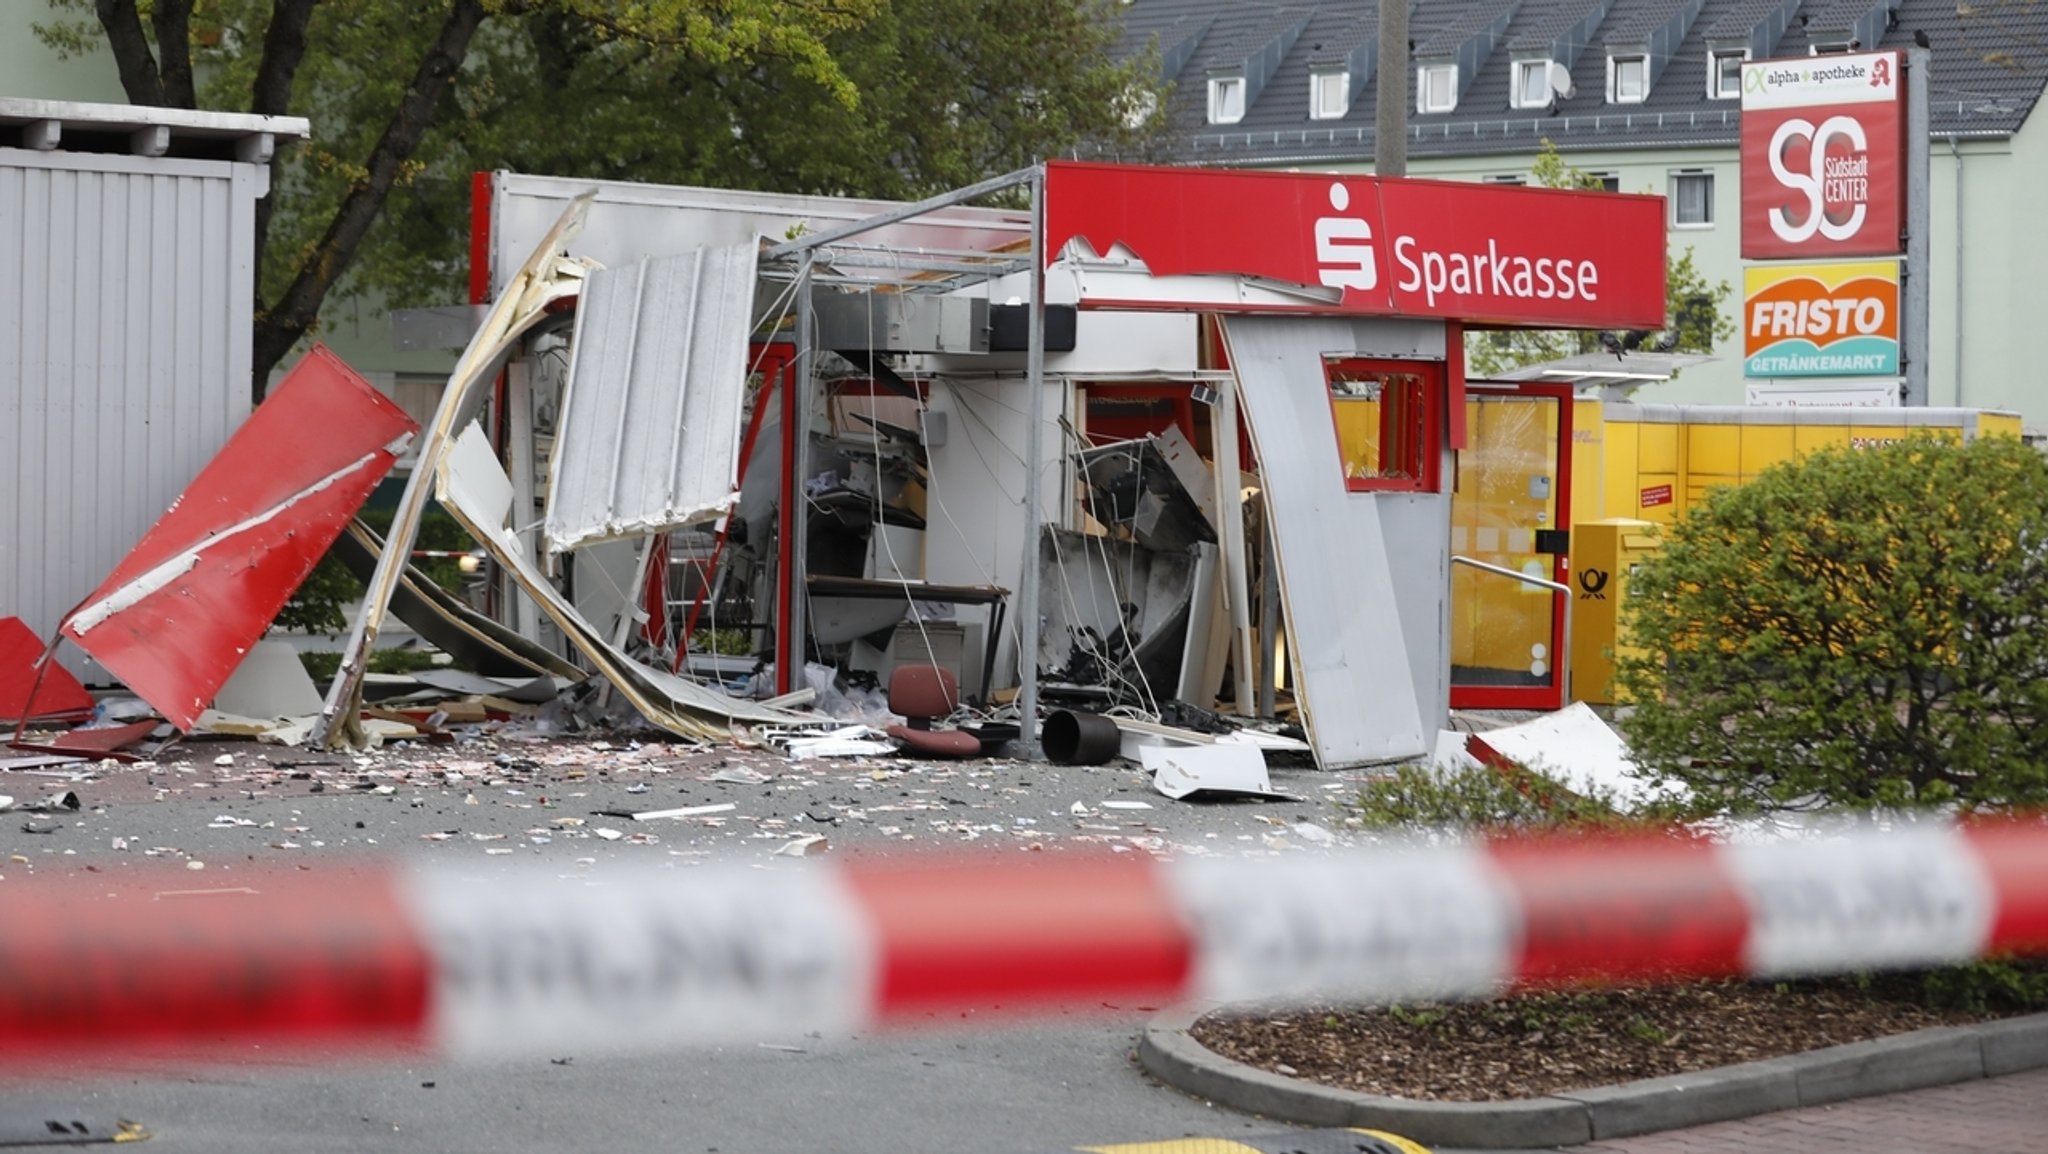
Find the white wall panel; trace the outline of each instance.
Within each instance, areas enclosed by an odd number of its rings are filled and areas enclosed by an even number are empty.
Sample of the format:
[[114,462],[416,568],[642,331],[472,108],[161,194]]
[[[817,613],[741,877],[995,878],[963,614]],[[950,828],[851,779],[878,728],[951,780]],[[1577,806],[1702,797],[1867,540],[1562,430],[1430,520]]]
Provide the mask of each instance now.
[[[237,163],[0,149],[0,489],[0,615],[20,615],[36,633],[50,636],[61,616],[93,589],[170,504],[248,413],[253,254],[252,219],[260,169]],[[66,665],[90,677],[100,672],[66,649]]]
[[[1447,683],[1446,612],[1440,589],[1448,562],[1448,497],[1348,492],[1322,366],[1325,355],[1428,354],[1429,335],[1413,326],[1298,317],[1231,317],[1225,327],[1241,387],[1240,402],[1256,448],[1279,559],[1299,700],[1320,765],[1333,768],[1421,756],[1444,712],[1436,697]],[[1435,326],[1434,355],[1442,356],[1441,326]]]

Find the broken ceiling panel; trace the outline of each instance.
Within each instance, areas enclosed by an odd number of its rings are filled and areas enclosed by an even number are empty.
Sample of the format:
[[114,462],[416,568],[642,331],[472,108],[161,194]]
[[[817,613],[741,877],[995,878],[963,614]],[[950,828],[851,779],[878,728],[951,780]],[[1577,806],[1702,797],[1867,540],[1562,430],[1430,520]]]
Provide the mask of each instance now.
[[[474,609],[442,587],[418,567],[407,564],[390,600],[389,611],[420,637],[452,657],[465,668],[485,676],[529,679],[546,673],[579,681],[586,675],[570,662]],[[381,538],[358,518],[336,541],[332,553],[357,579],[367,583],[373,579],[384,547]]]
[[738,699],[634,660],[606,640],[540,572],[509,523],[513,502],[513,487],[480,427],[471,423],[438,460],[436,497],[510,574],[594,666],[652,723],[685,737],[726,738],[735,727],[759,724],[787,726],[817,725],[830,721]]
[[482,405],[485,384],[494,380],[524,336],[543,324],[557,302],[578,295],[593,265],[563,255],[564,246],[579,232],[593,193],[573,198],[522,266],[499,291],[492,306],[451,373],[429,425],[424,431],[414,468],[393,516],[385,548],[379,555],[343,648],[341,661],[312,735],[317,744],[366,746],[371,738],[359,721],[364,676],[387,610],[403,586],[436,466],[455,434]]
[[746,392],[747,358],[758,245],[747,243],[646,260],[592,273],[579,302],[559,433],[550,460],[549,500],[544,529],[548,551],[559,553],[596,541],[647,534],[719,516],[737,497],[736,465]]
[[316,346],[287,375],[103,584],[66,618],[59,629],[181,730],[190,728],[418,430],[411,418],[324,347]]

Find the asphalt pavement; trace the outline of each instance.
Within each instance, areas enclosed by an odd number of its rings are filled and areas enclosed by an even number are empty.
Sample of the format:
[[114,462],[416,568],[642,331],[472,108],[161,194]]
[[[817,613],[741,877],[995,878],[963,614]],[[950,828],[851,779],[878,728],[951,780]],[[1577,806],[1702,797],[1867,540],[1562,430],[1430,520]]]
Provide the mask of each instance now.
[[[377,858],[464,864],[484,874],[534,860],[598,881],[621,865],[654,863],[683,872],[711,860],[785,868],[792,845],[822,834],[814,854],[889,855],[949,849],[995,854],[1102,853],[1277,855],[1324,852],[1358,839],[1339,805],[1364,774],[1275,769],[1274,783],[1302,801],[1174,802],[1152,791],[1142,770],[1007,762],[917,763],[893,758],[793,761],[767,750],[501,737],[346,756],[241,743],[192,742],[155,764],[0,771],[0,792],[17,800],[0,818],[0,887],[58,877],[149,877],[187,901],[232,902],[265,869],[288,865],[341,880]],[[1131,1058],[1139,1028],[1156,1006],[1105,1006],[1024,1024],[971,1015],[883,1036],[801,1036],[627,1058],[569,1052],[511,1062],[460,1065],[251,1051],[237,1060],[124,1056],[91,1069],[55,1069],[34,1055],[0,1056],[0,1146],[76,1124],[102,1136],[128,1118],[153,1134],[145,1149],[171,1151],[637,1151],[1041,1154],[1081,1146],[1269,1134],[1287,1127],[1210,1105],[1153,1082]],[[2038,1072],[1601,1144],[1616,1154],[1858,1150],[1862,1154],[2011,1154],[2048,1148],[2035,1121],[2045,1083]],[[619,813],[730,804],[731,810],[639,822]]]
[[[192,742],[159,763],[0,773],[0,794],[57,804],[49,815],[0,814],[0,886],[59,876],[154,877],[189,900],[231,902],[258,868],[294,863],[311,873],[345,877],[371,858],[470,863],[480,874],[537,859],[595,879],[623,863],[657,863],[683,871],[712,859],[783,868],[789,842],[822,834],[827,855],[892,855],[940,849],[1006,854],[1101,852],[1270,855],[1315,852],[1352,840],[1336,802],[1361,775],[1278,769],[1273,778],[1304,801],[1175,802],[1152,791],[1142,770],[1001,762],[919,763],[892,758],[790,760],[768,750],[506,739],[449,746],[416,745],[356,757],[241,743]],[[988,1025],[971,1017],[887,1036],[763,1037],[747,1045],[628,1058],[568,1053],[514,1064],[459,1066],[252,1054],[233,1064],[154,1057],[119,1068],[54,1072],[31,1061],[0,1075],[0,1136],[71,1115],[97,1129],[131,1118],[153,1133],[148,1149],[207,1151],[904,1151],[1034,1152],[1198,1134],[1274,1131],[1274,1124],[1210,1106],[1152,1082],[1131,1060],[1137,1030],[1154,1006],[1109,1006],[1052,1020]],[[609,814],[728,804],[731,811],[641,822]]]

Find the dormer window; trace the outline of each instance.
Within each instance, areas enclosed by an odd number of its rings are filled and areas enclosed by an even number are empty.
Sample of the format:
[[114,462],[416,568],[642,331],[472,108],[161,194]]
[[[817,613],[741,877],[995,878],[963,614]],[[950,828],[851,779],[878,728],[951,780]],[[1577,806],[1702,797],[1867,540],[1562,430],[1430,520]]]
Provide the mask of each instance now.
[[1340,119],[1348,114],[1350,101],[1350,77],[1348,71],[1316,72],[1311,77],[1311,94],[1310,119]]
[[1242,76],[1214,78],[1209,80],[1209,122],[1213,124],[1233,124],[1242,120],[1245,112],[1246,81]]
[[1419,112],[1424,114],[1437,113],[1447,113],[1455,110],[1458,90],[1458,69],[1455,63],[1425,65],[1419,71],[1418,84]]
[[1827,43],[1817,43],[1811,46],[1810,54],[1816,56],[1826,54],[1846,54],[1854,51],[1857,46],[1854,41],[1839,41]]
[[1552,103],[1552,90],[1550,80],[1553,61],[1546,59],[1514,61],[1512,100],[1512,107],[1523,109],[1546,108]]
[[1648,57],[1638,55],[1609,57],[1609,84],[1608,99],[1610,103],[1639,103],[1646,99],[1648,91]]
[[1748,49],[1718,50],[1710,53],[1708,76],[1708,96],[1712,99],[1737,99],[1741,96],[1742,65],[1748,58]]

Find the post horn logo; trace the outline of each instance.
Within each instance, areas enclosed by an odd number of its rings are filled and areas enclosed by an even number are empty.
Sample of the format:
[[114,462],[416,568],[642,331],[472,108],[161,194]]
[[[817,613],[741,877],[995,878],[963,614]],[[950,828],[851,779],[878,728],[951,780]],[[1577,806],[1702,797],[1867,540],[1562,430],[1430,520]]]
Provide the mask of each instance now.
[[1609,580],[1609,574],[1605,571],[1594,568],[1581,569],[1578,575],[1578,581],[1583,590],[1581,599],[1605,599],[1604,590]]

